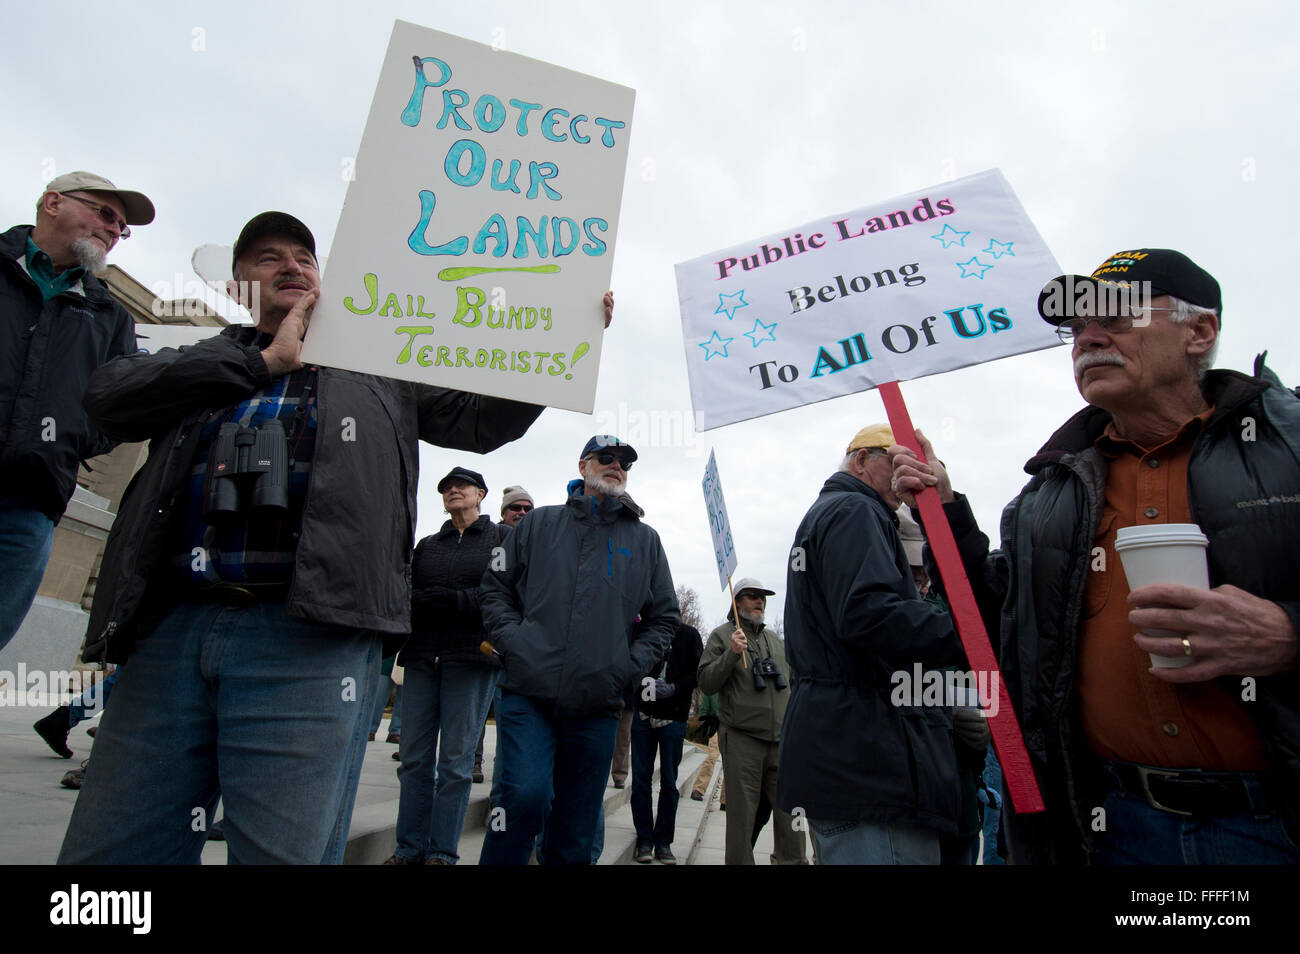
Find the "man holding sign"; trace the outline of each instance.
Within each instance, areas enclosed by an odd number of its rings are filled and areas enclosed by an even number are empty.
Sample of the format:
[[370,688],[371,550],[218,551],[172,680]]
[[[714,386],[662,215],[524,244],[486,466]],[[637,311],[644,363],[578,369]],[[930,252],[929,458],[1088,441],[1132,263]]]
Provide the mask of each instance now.
[[940,864],[942,835],[956,835],[961,800],[950,699],[898,692],[900,675],[916,683],[913,674],[963,663],[963,653],[948,613],[919,597],[899,533],[889,448],[895,443],[891,429],[880,423],[863,429],[850,441],[840,470],[829,478],[795,534],[788,576],[786,608],[787,646],[795,676],[782,748],[777,805],[787,812],[803,814],[811,827],[819,861],[824,864]]
[[[1042,289],[1038,312],[1072,347],[1075,381],[1088,406],[1065,423],[1025,467],[1032,479],[1002,514],[1003,549],[991,553],[968,505],[923,437],[924,463],[904,448],[895,448],[895,489],[907,503],[926,485],[938,490],[990,634],[1000,643],[1000,662],[1047,808],[1046,814],[1005,814],[1006,843],[1012,863],[1177,864],[1300,863],[1300,701],[1295,684],[1300,603],[1295,600],[1295,570],[1300,552],[1300,404],[1257,359],[1254,376],[1210,369],[1220,327],[1221,295],[1216,280],[1183,254],[1162,248],[1116,252],[1090,276],[1061,276]],[[1154,531],[1200,540],[1185,576],[1162,573],[1139,583],[1122,535]]]
[[251,219],[235,242],[230,293],[251,308],[256,326],[236,325],[192,347],[117,358],[94,373],[84,401],[93,422],[114,440],[152,440],[149,457],[125,496],[108,540],[84,657],[125,663],[60,854],[60,863],[197,863],[218,797],[224,800],[229,858],[242,862],[337,863],[342,860],[366,735],[367,692],[376,683],[383,635],[401,636],[410,630],[409,570],[415,520],[419,440],[483,454],[524,434],[542,407],[301,363],[302,340],[320,285],[314,236],[301,221],[281,212],[266,212]]
[[[735,586],[735,605],[727,612],[727,620],[709,634],[698,668],[698,683],[702,692],[718,696],[719,745],[730,796],[726,830],[726,865],[754,865],[752,838],[755,818],[762,795],[776,804],[778,758],[792,674],[784,643],[764,622],[766,597],[775,593],[753,578],[742,578]],[[804,835],[789,813],[775,811],[774,846],[776,864],[804,864]]]

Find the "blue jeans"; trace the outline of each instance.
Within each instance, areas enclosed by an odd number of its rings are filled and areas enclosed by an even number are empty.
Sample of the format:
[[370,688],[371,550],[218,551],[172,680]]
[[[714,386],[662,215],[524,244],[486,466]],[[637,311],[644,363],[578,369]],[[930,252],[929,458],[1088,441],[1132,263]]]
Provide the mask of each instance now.
[[341,863],[366,743],[366,714],[379,665],[381,640],[374,634],[290,618],[279,603],[242,608],[190,602],[177,607],[137,646],[114,687],[115,705],[105,712],[58,860],[63,864],[198,864],[219,797],[223,802],[229,863]]
[[[381,671],[377,678],[373,704],[369,718],[367,735],[372,735],[377,732],[381,724],[388,697],[393,694],[394,686],[391,676]],[[401,729],[401,714],[400,706],[402,686],[398,685],[394,697],[388,733],[400,735]]]
[[603,808],[603,801],[618,728],[617,717],[602,716],[573,720],[550,719],[533,701],[519,694],[504,690],[497,713],[500,802],[494,804],[480,860],[481,865],[526,865],[545,820],[546,834],[539,854],[546,865],[591,865],[593,844]]
[[808,819],[819,863],[825,865],[939,865],[941,856],[939,831],[911,825],[889,824],[868,821],[846,822]]
[[[649,720],[634,713],[631,730],[631,757],[633,781],[630,802],[638,842],[651,842],[657,847],[671,845],[674,839],[676,814],[679,796],[677,778],[687,726],[685,722],[674,721],[658,729],[652,727]],[[652,813],[652,778],[656,753],[660,761],[660,785],[657,820]]]
[[1112,788],[1103,802],[1105,830],[1095,835],[1098,848],[1091,861],[1098,865],[1300,865],[1300,849],[1289,838],[1278,815],[1258,817],[1248,813],[1224,818],[1196,819],[1163,811],[1150,806],[1144,797],[1127,794]]
[[120,666],[68,703],[70,714],[70,728],[91,717],[105,707],[121,671]]
[[4,648],[18,631],[35,598],[48,561],[54,532],[54,522],[41,511],[33,509],[18,498],[0,497],[0,582],[0,642],[0,649]]
[[983,865],[1004,865],[1005,861],[998,853],[998,845],[1003,791],[1001,767],[991,741],[986,754],[985,769],[983,775],[984,784],[979,796],[984,804],[983,847]]
[[397,857],[422,860],[437,858],[454,863],[459,859],[457,850],[470,796],[474,748],[501,670],[473,664],[444,663],[431,669],[407,667],[403,685],[405,710],[398,774],[401,785],[396,831]]

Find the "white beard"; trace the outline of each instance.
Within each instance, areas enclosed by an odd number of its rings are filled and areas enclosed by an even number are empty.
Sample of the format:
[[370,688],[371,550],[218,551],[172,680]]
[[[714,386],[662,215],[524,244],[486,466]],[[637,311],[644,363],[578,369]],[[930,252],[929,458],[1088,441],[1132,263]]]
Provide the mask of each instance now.
[[618,497],[624,493],[626,486],[626,479],[617,483],[608,481],[601,477],[587,477],[584,482],[589,493],[593,493],[608,497]]
[[77,258],[79,265],[92,274],[102,271],[106,266],[106,252],[100,244],[86,236],[75,240],[71,245],[71,249]]
[[750,613],[742,612],[740,614],[741,618],[757,625],[762,625],[764,621],[764,612],[760,611],[748,612]]

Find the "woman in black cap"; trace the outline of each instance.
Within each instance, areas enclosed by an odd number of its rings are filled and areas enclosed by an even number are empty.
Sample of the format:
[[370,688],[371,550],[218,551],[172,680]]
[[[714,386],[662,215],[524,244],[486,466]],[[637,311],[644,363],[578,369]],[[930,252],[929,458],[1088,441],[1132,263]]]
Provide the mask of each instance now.
[[478,649],[485,638],[479,606],[479,584],[503,531],[478,509],[488,489],[480,473],[456,466],[437,485],[450,518],[438,532],[418,542],[412,563],[412,633],[398,660],[405,668],[399,777],[401,788],[396,834],[397,848],[387,864],[454,864],[458,859],[457,847],[469,800],[474,750],[501,670],[498,662]]

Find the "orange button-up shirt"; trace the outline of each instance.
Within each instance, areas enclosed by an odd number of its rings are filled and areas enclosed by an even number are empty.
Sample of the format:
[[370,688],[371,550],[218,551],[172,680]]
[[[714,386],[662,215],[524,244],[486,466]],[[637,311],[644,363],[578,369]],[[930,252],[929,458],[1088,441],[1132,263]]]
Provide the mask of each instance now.
[[1133,641],[1137,629],[1128,622],[1130,590],[1119,555],[1113,550],[1118,527],[1192,522],[1188,493],[1188,467],[1194,442],[1214,410],[1209,409],[1186,422],[1174,436],[1150,450],[1117,435],[1112,421],[1095,445],[1109,463],[1104,504],[1095,537],[1091,569],[1085,591],[1085,618],[1081,628],[1077,685],[1084,733],[1091,750],[1104,758],[1170,768],[1196,768],[1227,771],[1263,770],[1271,767],[1259,734],[1243,707],[1213,681],[1174,685],[1150,675],[1150,656]]

